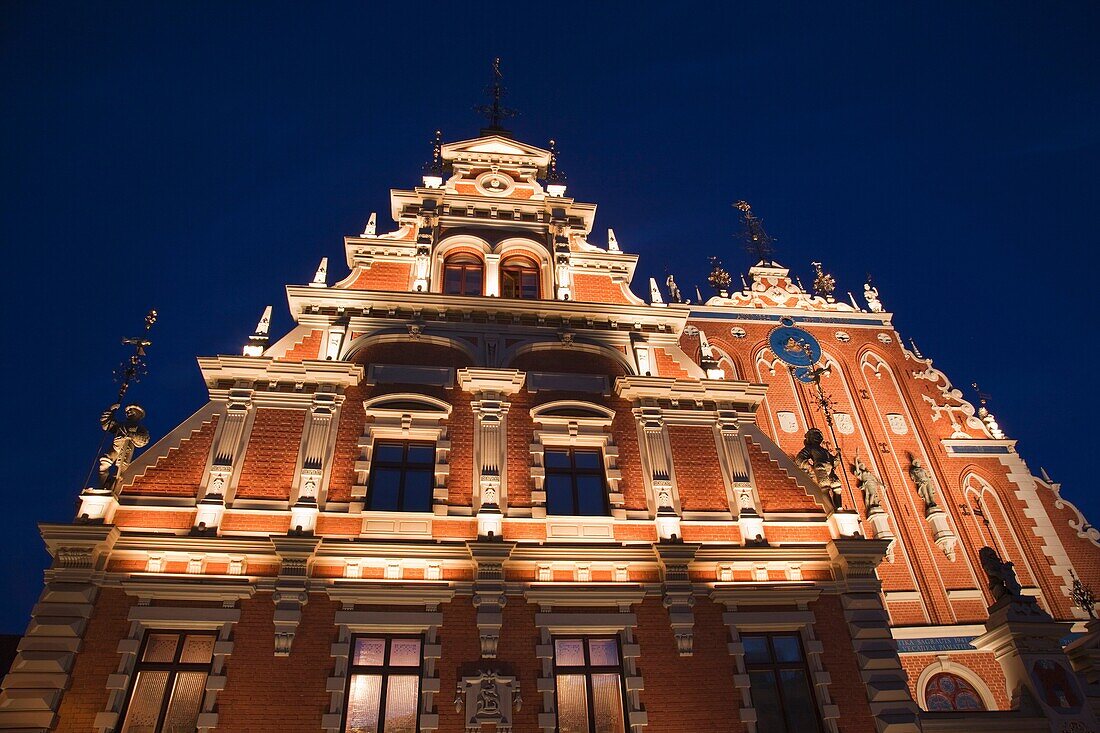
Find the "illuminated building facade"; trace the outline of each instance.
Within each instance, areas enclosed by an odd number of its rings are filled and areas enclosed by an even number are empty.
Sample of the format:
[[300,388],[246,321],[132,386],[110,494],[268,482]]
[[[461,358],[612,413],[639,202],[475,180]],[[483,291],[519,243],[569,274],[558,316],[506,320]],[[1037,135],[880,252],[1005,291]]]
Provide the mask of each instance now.
[[596,206],[569,198],[553,154],[491,129],[474,139],[438,145],[421,187],[391,192],[392,230],[346,237],[347,275],[330,285],[325,261],[311,283],[286,288],[295,328],[269,343],[267,313],[243,354],[198,359],[210,397],[189,419],[139,453],[109,490],[85,490],[75,522],[41,527],[54,562],[0,699],[0,729],[76,731],[622,731],[1095,731],[1096,638],[1083,588],[1100,584],[1098,533],[1048,480],[1035,477],[985,409],[976,410],[929,360],[905,346],[872,286],[862,306],[833,299],[831,278],[820,270],[812,295],[767,253],[759,220],[742,207],[760,258],[739,288],[719,266],[711,275],[717,296],[687,304],[673,283],[650,283],[646,300],[630,290],[638,259],[609,232],[606,244],[591,243]]

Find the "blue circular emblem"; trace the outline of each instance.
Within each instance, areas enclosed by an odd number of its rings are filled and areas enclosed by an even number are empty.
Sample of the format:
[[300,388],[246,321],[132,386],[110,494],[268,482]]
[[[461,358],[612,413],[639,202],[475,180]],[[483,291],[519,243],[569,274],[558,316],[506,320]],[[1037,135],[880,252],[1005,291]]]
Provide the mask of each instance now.
[[820,344],[809,332],[795,326],[793,320],[789,318],[783,318],[780,325],[771,331],[769,335],[769,345],[771,350],[780,360],[804,374],[808,374],[808,369],[816,364],[820,359],[822,354]]

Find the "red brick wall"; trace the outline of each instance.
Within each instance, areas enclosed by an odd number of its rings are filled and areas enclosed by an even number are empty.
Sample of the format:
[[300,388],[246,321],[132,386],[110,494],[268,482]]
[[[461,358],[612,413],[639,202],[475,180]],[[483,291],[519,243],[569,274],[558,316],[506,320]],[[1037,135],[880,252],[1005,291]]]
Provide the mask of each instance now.
[[100,592],[73,667],[69,689],[64,693],[59,710],[59,723],[56,729],[59,733],[84,733],[94,730],[93,722],[96,715],[105,710],[109,696],[106,686],[108,675],[116,673],[121,659],[117,650],[118,642],[129,635],[128,613],[135,600],[119,590],[105,589]]
[[[951,661],[972,671],[982,679],[995,699],[995,710],[1007,710],[1010,706],[1003,670],[992,654],[976,652],[951,653]],[[904,669],[908,677],[908,683],[914,703],[919,699],[916,684],[921,673],[930,665],[939,666],[936,654],[907,654],[900,657]]]
[[825,670],[830,673],[831,683],[829,690],[833,702],[838,705],[840,714],[840,726],[844,733],[874,733],[876,729],[871,713],[867,697],[867,690],[861,678],[847,623],[844,618],[839,596],[822,596],[808,607],[815,615],[815,637],[822,642],[823,648],[822,660]]
[[739,733],[745,729],[739,718],[740,694],[733,685],[734,663],[728,652],[729,633],[721,618],[724,608],[709,601],[697,600],[694,610],[695,618],[693,656],[679,657],[667,612],[659,599],[651,598],[636,607],[639,625],[636,634],[641,651],[638,667],[646,685],[640,696],[649,716],[648,733],[681,733],[685,731]]
[[683,426],[670,426],[668,429],[677,487],[683,511],[729,511],[730,507],[721,471],[714,432],[710,427]]
[[125,488],[123,494],[152,494],[168,496],[197,496],[209,454],[217,422],[217,415],[209,421],[204,423],[188,437],[183,439],[179,446],[170,450],[163,456],[130,486]]
[[780,467],[778,463],[770,459],[756,443],[750,440],[746,443],[755,483],[762,507],[767,512],[795,511],[800,512],[823,512],[822,507]]
[[624,304],[632,303],[625,295],[623,285],[613,282],[609,275],[602,275],[583,273],[577,273],[573,274],[573,300],[585,302]]
[[236,492],[237,498],[289,499],[304,423],[306,410],[272,408],[257,408]]
[[364,290],[393,291],[408,291],[411,283],[412,264],[393,262],[375,262],[369,268],[361,268],[353,282],[349,285],[347,289]]
[[332,461],[327,496],[327,500],[333,502],[347,502],[351,500],[352,487],[356,484],[357,478],[355,463],[360,458],[359,440],[365,432],[365,416],[362,391],[357,387],[352,387],[346,391],[345,400],[341,407],[336,440]]
[[324,337],[324,330],[312,330],[307,336],[297,343],[283,356],[278,358],[281,361],[292,361],[315,360],[321,358],[320,354],[320,350]]
[[311,594],[296,631],[290,656],[274,657],[274,606],[271,594],[263,593],[241,602],[241,618],[233,633],[234,649],[226,664],[227,684],[218,697],[219,731],[244,732],[321,730],[321,716],[329,710],[330,695],[326,690],[326,681],[334,669],[330,646],[337,638],[334,616],[337,605],[320,594]]
[[600,374],[616,376],[624,375],[628,372],[622,364],[607,357],[581,350],[562,348],[527,352],[516,357],[507,367],[523,371],[541,371],[567,373]]

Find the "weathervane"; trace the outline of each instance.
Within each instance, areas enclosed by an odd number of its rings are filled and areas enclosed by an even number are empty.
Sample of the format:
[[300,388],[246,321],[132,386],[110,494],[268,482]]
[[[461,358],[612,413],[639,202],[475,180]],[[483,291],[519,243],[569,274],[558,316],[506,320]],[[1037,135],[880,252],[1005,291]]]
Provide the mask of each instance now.
[[[146,411],[140,406],[132,403],[123,409],[124,419],[120,420],[116,416],[131,385],[137,382],[147,373],[146,350],[152,343],[147,336],[157,319],[157,311],[150,310],[144,320],[144,330],[140,336],[122,339],[122,345],[133,346],[133,353],[119,365],[115,372],[115,378],[119,383],[119,390],[115,402],[100,415],[100,425],[105,434],[101,441],[98,458],[89,473],[86,485],[91,481],[93,471],[97,475],[96,484],[87,488],[93,492],[109,492],[131,461],[136,448],[144,447],[149,441],[149,432],[141,423]],[[110,435],[110,445],[103,448]]]
[[443,168],[441,155],[442,135],[441,130],[436,130],[432,142],[432,158],[430,162],[425,165],[424,171],[426,175],[442,176]]
[[477,112],[488,119],[490,125],[481,132],[506,133],[501,123],[506,119],[516,116],[517,112],[502,105],[502,99],[506,93],[506,89],[502,83],[503,76],[500,67],[500,57],[493,59],[492,68],[492,79],[490,85],[485,90],[491,100],[491,105],[480,105],[475,108]]
[[732,205],[741,212],[745,229],[737,235],[743,240],[745,249],[758,261],[754,264],[762,264],[767,265],[772,264],[771,255],[773,251],[772,246],[774,239],[767,234],[763,227],[762,221],[752,213],[750,204],[741,199]]

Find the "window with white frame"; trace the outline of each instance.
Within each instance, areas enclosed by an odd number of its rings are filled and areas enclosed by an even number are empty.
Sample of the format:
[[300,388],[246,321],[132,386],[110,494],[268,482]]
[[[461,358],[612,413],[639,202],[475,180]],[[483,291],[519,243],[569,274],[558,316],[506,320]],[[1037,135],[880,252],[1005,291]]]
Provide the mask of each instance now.
[[353,637],[348,673],[349,678],[345,708],[344,733],[415,733],[418,729],[419,701],[423,651],[423,639],[418,636],[363,635]]
[[174,733],[196,730],[217,639],[214,632],[151,631],[146,633],[134,671],[132,686],[122,717],[121,733]]
[[604,474],[604,460],[600,450],[595,448],[557,447],[546,447],[544,454],[545,482],[547,513],[553,515],[592,516],[607,516],[609,512],[608,499]]
[[379,440],[374,443],[369,484],[367,494],[367,509],[386,511],[425,512],[431,511],[435,472],[436,450],[434,443],[418,441]]
[[626,710],[623,672],[618,636],[577,636],[573,637],[555,637],[553,655],[558,726],[559,733],[625,733]]
[[809,671],[799,632],[741,634],[745,666],[750,682],[750,692],[757,717],[757,733],[816,733],[822,731],[817,706],[813,695]]

